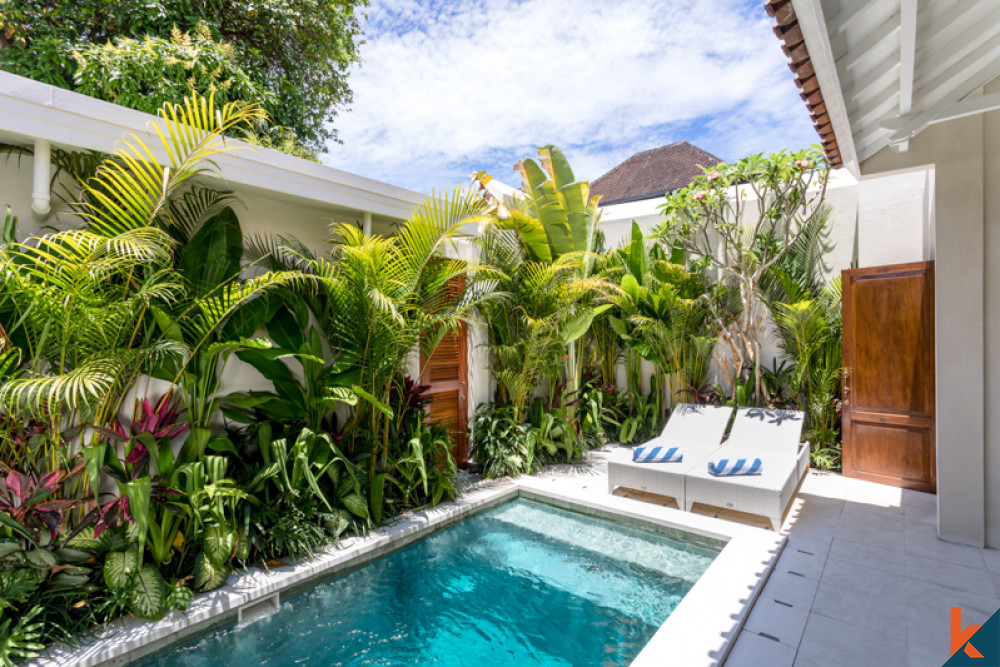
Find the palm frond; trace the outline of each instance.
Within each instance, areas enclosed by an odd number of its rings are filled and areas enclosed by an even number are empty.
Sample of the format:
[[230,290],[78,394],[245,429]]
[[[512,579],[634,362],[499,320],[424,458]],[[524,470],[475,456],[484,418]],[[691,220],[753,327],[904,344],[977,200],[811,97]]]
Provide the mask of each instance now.
[[159,112],[160,120],[152,123],[152,130],[161,142],[160,149],[168,156],[168,167],[162,167],[147,144],[137,135],[131,134],[111,157],[102,162],[95,175],[83,184],[81,201],[74,204],[73,211],[86,220],[95,232],[108,236],[115,236],[138,228],[156,225],[161,216],[170,220],[169,203],[186,183],[206,170],[207,160],[214,155],[235,149],[224,140],[226,132],[262,117],[265,113],[255,104],[232,103],[216,108],[213,95],[206,98],[195,94],[180,104],[166,104]]

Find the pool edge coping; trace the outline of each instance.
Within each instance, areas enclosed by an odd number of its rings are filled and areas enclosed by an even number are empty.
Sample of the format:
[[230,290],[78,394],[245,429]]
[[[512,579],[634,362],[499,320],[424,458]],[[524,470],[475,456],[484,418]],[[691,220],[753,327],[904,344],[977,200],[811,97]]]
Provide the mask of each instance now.
[[[598,496],[547,488],[550,478],[531,478],[497,480],[466,490],[460,499],[407,514],[365,536],[349,538],[329,547],[309,560],[266,571],[255,568],[233,574],[223,587],[196,596],[186,613],[174,611],[155,622],[126,617],[109,625],[98,638],[74,648],[58,646],[29,664],[34,667],[126,665],[235,619],[241,609],[255,606],[276,595],[294,595],[427,537],[471,516],[519,497],[609,518],[623,516],[634,522],[692,533],[726,542],[720,553],[634,660],[633,666],[662,665],[666,656],[673,664],[696,665],[722,665],[787,539],[781,534],[603,493]],[[769,553],[768,559],[759,566],[752,563]]]

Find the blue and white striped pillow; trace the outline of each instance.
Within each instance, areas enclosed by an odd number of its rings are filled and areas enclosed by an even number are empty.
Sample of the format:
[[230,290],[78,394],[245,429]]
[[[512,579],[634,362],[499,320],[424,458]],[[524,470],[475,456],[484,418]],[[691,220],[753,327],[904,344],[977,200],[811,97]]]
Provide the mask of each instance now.
[[633,449],[633,461],[641,463],[671,463],[682,462],[683,456],[678,447],[656,446],[641,446]]
[[708,473],[714,476],[732,476],[755,475],[761,474],[762,460],[759,458],[750,459],[742,458],[740,459],[723,459],[708,462]]

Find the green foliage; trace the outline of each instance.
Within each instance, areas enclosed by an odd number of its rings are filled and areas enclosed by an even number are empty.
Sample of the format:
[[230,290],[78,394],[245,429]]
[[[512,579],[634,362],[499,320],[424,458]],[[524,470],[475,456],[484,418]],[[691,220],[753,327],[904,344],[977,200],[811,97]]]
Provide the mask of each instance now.
[[621,420],[617,435],[617,443],[624,445],[644,442],[655,435],[655,426],[658,422],[657,408],[656,401],[647,396],[636,396],[625,408],[623,417]]
[[[665,395],[661,392],[654,395],[659,400],[655,407],[657,419],[664,419],[668,407],[689,387],[699,387],[704,383],[718,335],[731,319],[731,314],[727,308],[725,290],[719,285],[709,284],[704,274],[673,263],[660,245],[649,245],[637,223],[633,222],[632,235],[629,243],[615,252],[619,264],[606,269],[606,275],[619,283],[620,289],[609,299],[615,307],[608,323],[622,343],[655,365],[654,387],[670,387]],[[646,415],[634,415],[640,419],[635,425],[646,421]]]
[[582,441],[568,419],[569,408],[565,406],[545,412],[543,399],[537,397],[532,403],[528,415],[528,447],[543,457],[550,459],[558,459],[569,461],[583,454]]
[[540,466],[542,461],[535,455],[534,442],[528,438],[528,427],[523,424],[514,406],[483,403],[478,406],[470,426],[470,454],[482,468],[484,478],[494,478],[534,473]]
[[441,425],[429,423],[419,420],[411,435],[401,456],[396,457],[392,472],[386,473],[385,479],[397,488],[405,505],[414,506],[421,504],[421,499],[428,499],[431,505],[436,505],[445,498],[454,499],[457,494],[453,479],[458,469],[452,453],[452,442],[447,429]]
[[139,550],[130,548],[123,551],[112,551],[105,556],[104,571],[104,580],[110,590],[124,599],[130,612],[141,618],[157,619],[166,611],[169,591],[158,569],[154,565],[142,563],[142,554]]
[[302,422],[307,429],[318,432],[331,412],[338,404],[357,405],[358,395],[352,388],[361,377],[349,356],[341,355],[330,364],[325,360],[326,352],[319,329],[309,322],[309,311],[305,303],[292,295],[287,295],[285,304],[267,324],[267,331],[274,344],[268,348],[244,348],[236,352],[237,358],[251,365],[273,385],[274,392],[252,392],[230,395],[223,401],[223,412],[230,418],[243,423],[255,423],[262,417],[275,422]]
[[45,645],[40,641],[43,637],[43,623],[37,619],[43,611],[42,607],[34,607],[27,613],[16,618],[12,617],[0,619],[0,667],[14,667],[39,656]]
[[166,102],[178,103],[192,91],[205,95],[215,91],[231,100],[256,100],[263,103],[275,125],[257,124],[252,132],[265,143],[281,148],[292,135],[295,139],[295,152],[313,154],[324,151],[326,141],[337,137],[330,125],[340,105],[352,101],[347,81],[348,70],[357,60],[365,0],[317,4],[306,0],[195,3],[166,0],[124,0],[112,3],[101,0],[24,0],[0,4],[0,66],[6,71],[139,108]]
[[[523,195],[516,195],[501,202],[493,199],[485,188],[492,178],[482,173],[473,175],[490,206],[491,218],[479,236],[483,261],[503,273],[496,288],[510,298],[494,300],[482,309],[487,323],[491,356],[490,369],[498,383],[498,401],[514,405],[521,416],[528,400],[543,380],[547,381],[550,405],[555,403],[560,384],[572,395],[580,388],[583,367],[580,340],[595,319],[608,307],[597,305],[597,299],[610,288],[604,280],[592,275],[600,240],[597,228],[600,215],[596,197],[590,197],[588,182],[576,181],[568,162],[558,147],[546,146],[538,149],[541,165],[530,159],[521,160],[515,168],[523,177]],[[571,408],[569,419],[575,423]]]
[[168,38],[147,35],[143,38],[118,37],[104,45],[86,41],[73,46],[72,55],[76,65],[73,77],[73,87],[77,92],[149,113],[154,113],[166,103],[175,103],[194,93],[206,95],[214,93],[219,101],[256,100],[268,109],[274,107],[274,93],[251,79],[238,65],[232,44],[215,42],[207,24],[199,23],[189,33],[173,28]]
[[793,365],[788,378],[793,401],[807,413],[806,438],[813,444],[812,463],[822,469],[838,469],[840,462],[839,444],[840,430],[840,390],[842,367],[841,283],[838,276],[825,285],[823,257],[827,251],[828,215],[817,217],[791,250],[770,270],[762,284],[763,299],[767,305],[777,329],[782,356]]
[[427,198],[393,236],[367,235],[350,224],[334,225],[330,258],[316,257],[304,247],[284,239],[259,239],[252,254],[269,258],[273,266],[295,266],[315,278],[316,293],[304,296],[338,369],[351,374],[350,391],[358,398],[345,425],[344,451],[351,460],[367,460],[369,504],[373,519],[379,521],[384,497],[385,474],[392,464],[394,448],[400,443],[399,415],[392,404],[393,387],[404,374],[409,354],[417,348],[428,358],[445,334],[463,325],[492,294],[492,271],[473,262],[446,256],[465,226],[483,220],[487,207],[478,196],[458,189]]

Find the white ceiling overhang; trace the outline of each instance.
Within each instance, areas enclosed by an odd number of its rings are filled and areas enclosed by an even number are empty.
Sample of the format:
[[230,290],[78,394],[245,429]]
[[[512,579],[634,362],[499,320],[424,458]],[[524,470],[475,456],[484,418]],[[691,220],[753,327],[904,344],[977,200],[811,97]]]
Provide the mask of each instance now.
[[988,0],[791,0],[836,136],[845,166],[858,174],[858,164],[889,145],[906,151],[909,140],[931,124],[1000,108],[1000,94],[980,95],[982,87],[1000,75],[1000,2]]

